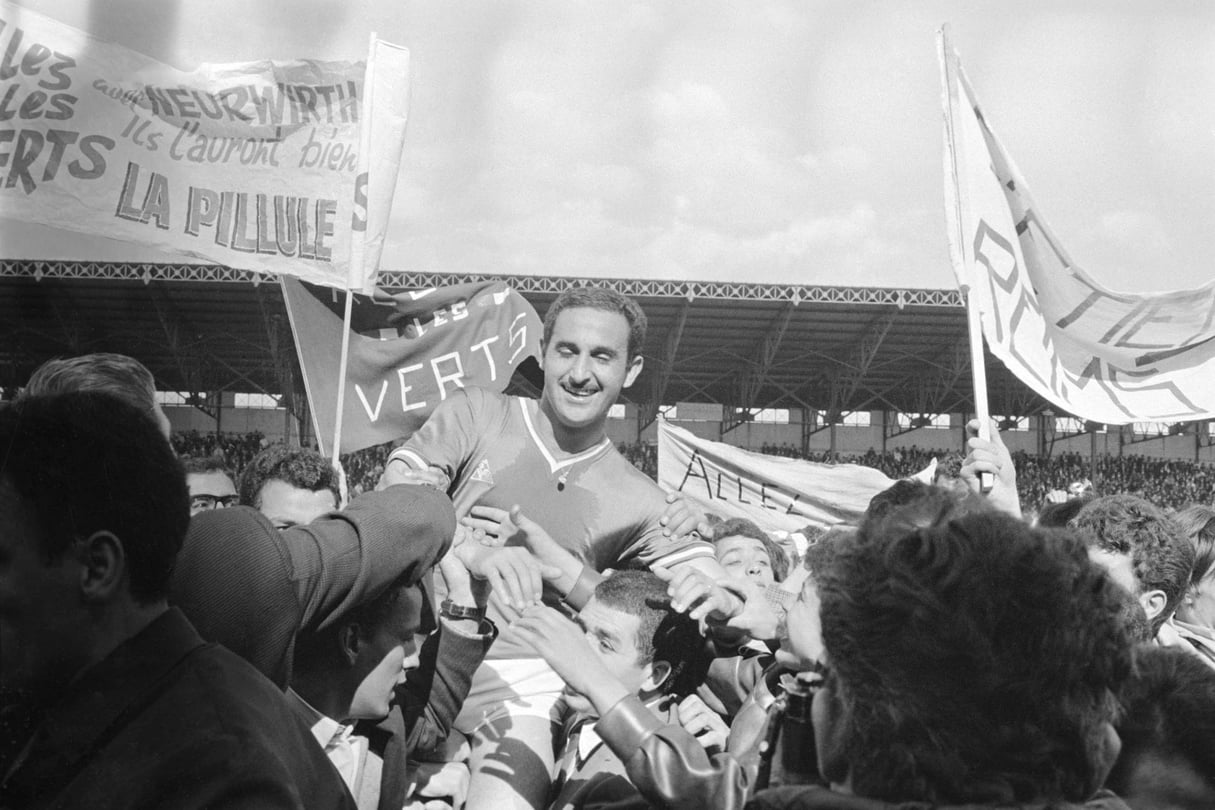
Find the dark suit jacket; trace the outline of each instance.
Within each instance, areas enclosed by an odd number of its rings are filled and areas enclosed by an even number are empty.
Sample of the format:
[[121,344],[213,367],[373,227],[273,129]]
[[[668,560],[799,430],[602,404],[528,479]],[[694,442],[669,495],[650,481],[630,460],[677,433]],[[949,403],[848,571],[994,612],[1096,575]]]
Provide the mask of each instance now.
[[308,524],[279,531],[255,509],[243,507],[202,512],[193,518],[174,571],[169,598],[190,620],[204,639],[221,643],[247,660],[282,688],[289,684],[295,639],[298,631],[323,629],[351,608],[375,596],[402,574],[417,580],[434,565],[450,545],[455,526],[455,513],[448,496],[426,486],[397,485],[381,492],[363,494],[343,510]]
[[397,688],[397,701],[388,717],[377,724],[366,722],[360,724],[360,732],[368,736],[374,749],[384,760],[378,806],[380,810],[398,810],[405,804],[412,776],[409,759],[425,759],[445,741],[470,689],[472,677],[497,635],[497,630],[492,621],[484,619],[477,635],[466,635],[458,631],[446,620],[440,620],[439,631],[428,638],[421,651],[419,667],[409,673],[406,683]]
[[187,810],[212,808],[355,808],[338,774],[303,724],[291,713],[284,694],[246,662],[218,645],[204,642],[178,610],[170,609],[73,681],[56,706],[49,707],[24,756],[0,788],[0,807],[66,810]]

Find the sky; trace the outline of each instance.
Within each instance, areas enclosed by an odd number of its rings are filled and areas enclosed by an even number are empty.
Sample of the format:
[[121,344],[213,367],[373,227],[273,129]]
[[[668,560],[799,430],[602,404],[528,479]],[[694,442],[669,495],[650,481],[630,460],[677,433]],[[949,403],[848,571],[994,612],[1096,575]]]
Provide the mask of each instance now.
[[[18,4],[189,71],[202,63],[273,59],[362,59],[369,32],[411,49],[412,99],[404,156],[381,268],[400,271],[521,274],[862,286],[952,288],[944,219],[941,91],[934,33],[945,22],[988,120],[1016,161],[1049,225],[1077,263],[1110,289],[1143,292],[1198,287],[1215,279],[1208,244],[1215,225],[1215,4],[1203,2],[812,2],[805,0],[602,2],[552,0],[19,0]],[[0,257],[172,261],[143,247],[0,220]]]

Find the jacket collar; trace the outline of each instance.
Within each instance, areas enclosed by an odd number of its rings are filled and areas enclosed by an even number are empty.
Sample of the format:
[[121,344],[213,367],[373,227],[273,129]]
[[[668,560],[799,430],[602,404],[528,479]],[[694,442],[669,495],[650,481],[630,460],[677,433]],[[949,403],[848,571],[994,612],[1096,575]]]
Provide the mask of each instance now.
[[175,608],[169,608],[141,631],[118,646],[106,658],[81,672],[69,685],[58,703],[48,708],[21,765],[12,775],[10,782],[39,782],[47,778],[66,782],[84,757],[100,748],[167,684],[167,677],[185,657],[205,643],[182,613]]

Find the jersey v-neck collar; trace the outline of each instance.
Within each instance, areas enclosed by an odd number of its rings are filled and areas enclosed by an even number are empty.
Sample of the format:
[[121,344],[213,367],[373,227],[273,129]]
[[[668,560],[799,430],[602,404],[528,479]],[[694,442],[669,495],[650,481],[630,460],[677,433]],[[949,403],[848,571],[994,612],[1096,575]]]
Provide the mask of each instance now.
[[536,401],[519,397],[518,402],[524,423],[532,440],[549,465],[551,474],[580,462],[591,459],[611,446],[611,440],[605,436],[599,443],[571,457],[558,461],[542,439],[534,425],[528,403]]

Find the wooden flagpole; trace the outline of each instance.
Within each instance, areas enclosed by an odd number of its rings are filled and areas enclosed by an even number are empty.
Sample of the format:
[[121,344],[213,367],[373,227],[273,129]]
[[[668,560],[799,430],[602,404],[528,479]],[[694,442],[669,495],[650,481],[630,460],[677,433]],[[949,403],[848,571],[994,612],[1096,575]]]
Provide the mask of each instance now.
[[[966,261],[961,202],[962,189],[959,181],[957,145],[955,134],[954,111],[958,103],[953,50],[948,37],[947,23],[938,33],[937,41],[943,91],[945,142],[945,173],[946,217],[949,228],[950,253],[956,276],[967,307],[968,333],[976,416],[979,437],[988,441],[991,437],[987,384],[980,311],[972,293],[972,278]],[[991,475],[983,472],[980,476],[981,489],[986,492],[992,485]]]
[[[352,290],[356,285],[361,288],[365,270],[364,266],[366,253],[364,247],[365,234],[354,231],[352,235],[352,258],[346,284],[342,339],[340,358],[334,428],[331,455],[334,466],[341,472],[340,454],[352,316],[353,298]],[[364,168],[370,166],[370,135],[371,95],[374,80],[376,32],[372,32],[369,37],[368,54],[364,80],[362,109],[360,119],[360,144],[359,165]]]

